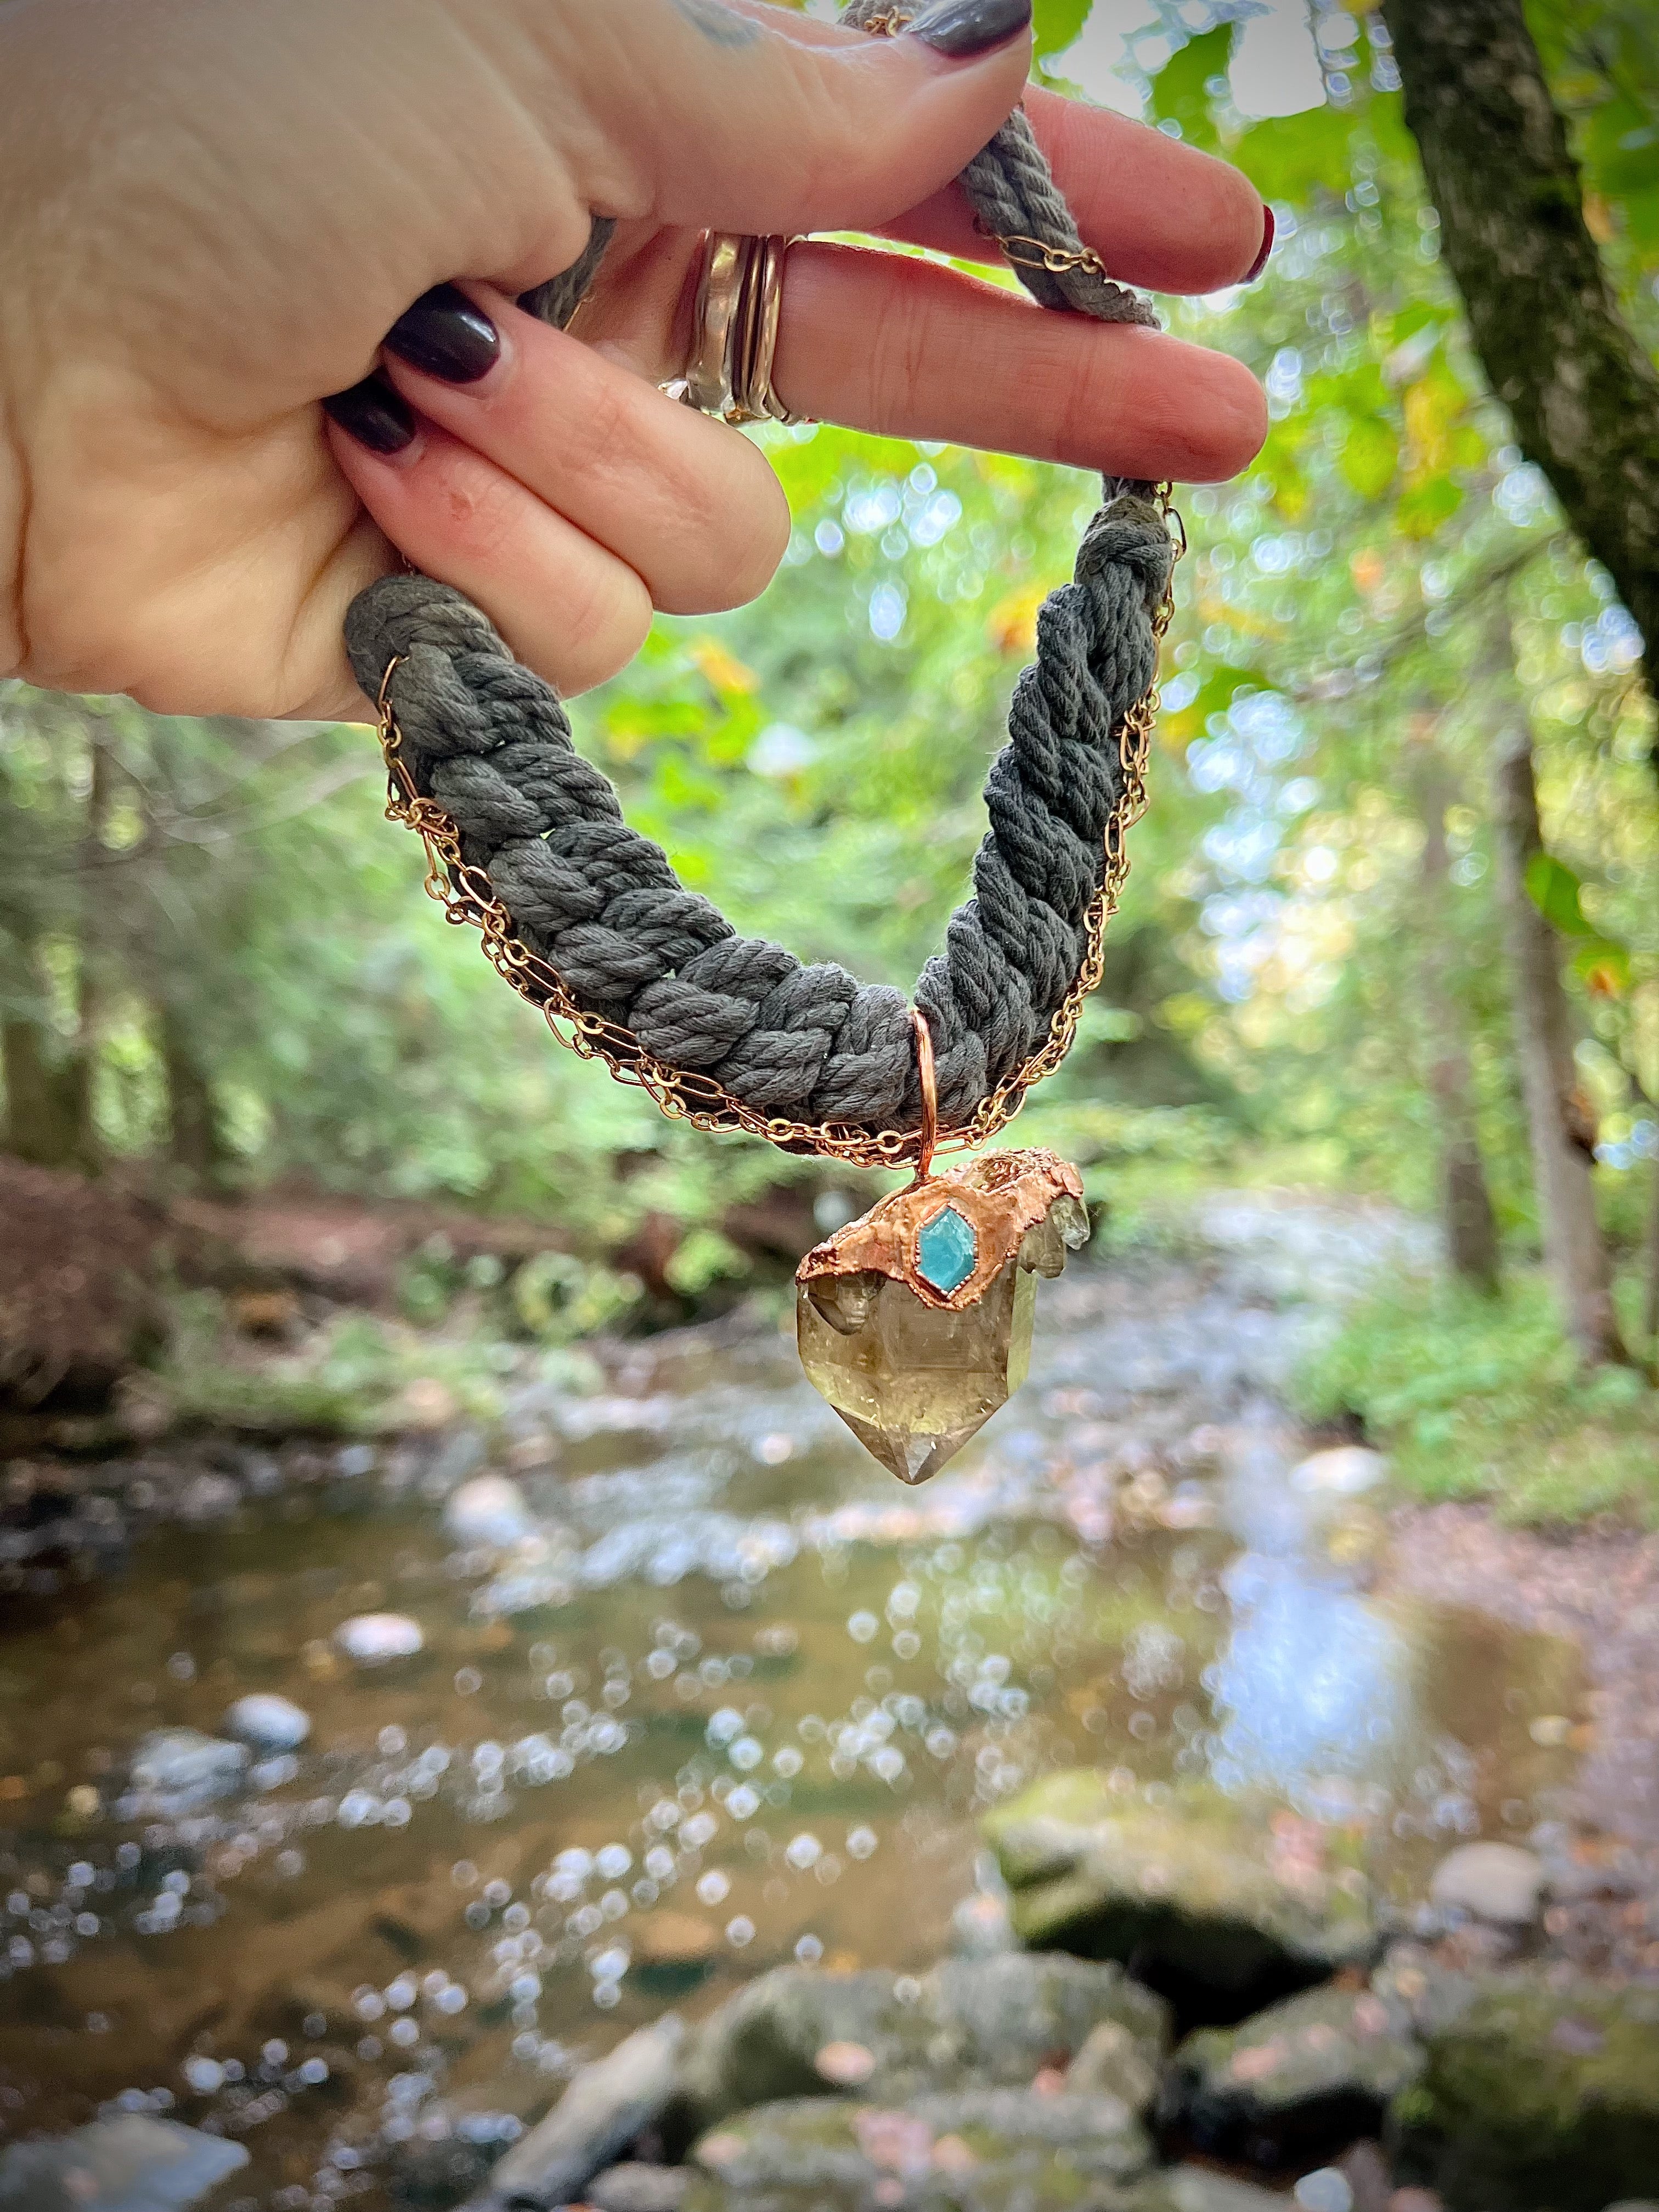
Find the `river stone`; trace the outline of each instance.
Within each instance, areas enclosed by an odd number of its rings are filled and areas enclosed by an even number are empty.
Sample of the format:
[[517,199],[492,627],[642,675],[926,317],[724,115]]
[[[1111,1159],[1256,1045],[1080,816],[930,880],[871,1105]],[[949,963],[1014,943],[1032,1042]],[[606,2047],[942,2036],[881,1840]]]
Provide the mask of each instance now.
[[1346,1446],[1322,1450],[1304,1459],[1291,1473],[1291,1485],[1304,1495],[1320,1498],[1346,1499],[1361,1496],[1380,1486],[1389,1475],[1389,1462],[1384,1455],[1362,1447]]
[[60,2139],[16,2143],[0,2155],[0,2212],[181,2212],[201,2203],[227,2176],[249,2163],[249,2152],[241,2145],[175,2123],[138,2114],[117,2114],[87,2125]]
[[443,1524],[447,1534],[464,1544],[503,1547],[516,1544],[534,1532],[537,1522],[518,1485],[506,1476],[486,1473],[466,1481],[450,1496],[444,1508]]
[[308,1737],[312,1725],[310,1717],[301,1706],[286,1698],[274,1693],[252,1693],[238,1699],[225,1714],[224,1725],[228,1735],[264,1753],[283,1753],[295,1751]]
[[551,2112],[510,2148],[493,2170],[484,2191],[471,2201],[465,2212],[506,2212],[522,2204],[552,2207],[578,2197],[588,2180],[608,2167],[642,2130],[659,2121],[673,2098],[678,2061],[684,2030],[679,2016],[670,2013],[630,2035],[605,2056],[578,2069]]
[[700,2123],[705,2126],[746,2106],[856,2089],[867,2099],[897,2100],[921,2091],[984,2085],[1024,2086],[1042,2066],[1084,2050],[1092,2032],[1107,2024],[1121,2028],[1142,2071],[1158,2072],[1167,2041],[1167,2015],[1161,2002],[1128,1980],[1119,1966],[1010,1952],[986,1959],[947,1959],[923,1978],[913,2002],[899,2002],[895,1974],[884,1969],[840,1974],[803,1966],[779,1968],[740,1989],[702,2025],[682,2073],[682,2087]]
[[1136,1977],[1173,1998],[1189,2019],[1228,2022],[1347,1967],[1369,1964],[1378,1936],[1369,1888],[1357,1866],[1341,1863],[1347,1839],[1307,1822],[1304,1849],[1285,1850],[1264,1818],[1206,1784],[1182,1784],[1158,1808],[1112,1791],[1097,1770],[1063,1770],[1041,1779],[982,1823],[1012,1892],[1014,1930],[1028,1945],[1135,1963]]
[[1546,1875],[1542,1862],[1531,1851],[1500,1842],[1476,1842],[1453,1850],[1435,1869],[1429,1892],[1433,1904],[1443,1910],[1458,1911],[1495,1923],[1514,1926],[1529,1926],[1537,1917]]
[[418,1624],[408,1616],[390,1613],[374,1613],[352,1616],[339,1625],[333,1636],[337,1646],[344,1656],[361,1662],[374,1662],[413,1656],[422,1651],[424,1642],[423,1633]]
[[679,2212],[693,2179],[690,2169],[628,2162],[605,2170],[586,2185],[585,2201],[593,2212]]
[[1451,2212],[1595,2212],[1659,2175],[1659,1989],[1617,1988],[1534,1967],[1476,1977],[1476,1991],[1461,2014],[1428,2039],[1428,2064],[1421,2080],[1395,2097],[1388,2137],[1400,2181],[1433,2187]]
[[131,1788],[157,1811],[173,1815],[198,1808],[233,1792],[240,1785],[249,1756],[243,1744],[207,1735],[191,1728],[160,1729],[143,1736],[134,1753],[131,1771]]
[[1066,2071],[1066,2087],[1073,2093],[1103,2094],[1117,2097],[1139,2117],[1149,2112],[1159,2090],[1159,2075],[1156,2058],[1149,2053],[1146,2042],[1118,2021],[1102,2021],[1091,2029]]
[[898,2105],[805,2099],[769,2104],[738,2113],[699,2140],[691,2154],[697,2175],[684,2200],[684,2212],[1005,2212],[1012,2205],[1100,2207],[1100,2212],[1139,2212],[1138,2200],[1119,2191],[1147,2172],[1152,2160],[1148,2139],[1126,2109],[1109,2098],[999,2087],[921,2095]]
[[1387,2002],[1371,1991],[1329,1987],[1304,1993],[1253,2017],[1234,2029],[1201,2029],[1181,2044],[1165,2081],[1159,2112],[1166,2124],[1183,2127],[1199,2149],[1266,2166],[1310,2163],[1378,2130],[1392,2099],[1419,2077],[1425,2062],[1403,2006]]

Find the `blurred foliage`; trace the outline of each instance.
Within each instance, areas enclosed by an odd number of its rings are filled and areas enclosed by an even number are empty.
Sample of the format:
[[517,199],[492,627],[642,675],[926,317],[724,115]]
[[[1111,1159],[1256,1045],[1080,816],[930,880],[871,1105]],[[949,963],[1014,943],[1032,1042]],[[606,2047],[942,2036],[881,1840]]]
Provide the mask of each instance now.
[[550,1348],[527,1348],[506,1340],[485,1315],[471,1310],[451,1331],[415,1327],[361,1312],[346,1311],[306,1334],[303,1342],[279,1354],[240,1344],[216,1297],[197,1292],[176,1300],[173,1337],[155,1380],[170,1417],[181,1428],[281,1436],[300,1432],[366,1437],[466,1422],[492,1432],[501,1417],[506,1386],[543,1382],[577,1395],[599,1387],[599,1370],[589,1357],[557,1342]]
[[1512,1281],[1501,1301],[1428,1279],[1406,1280],[1353,1311],[1337,1336],[1303,1369],[1295,1389],[1301,1411],[1314,1420],[1358,1415],[1369,1437],[1389,1451],[1401,1482],[1425,1499],[1491,1498],[1505,1519],[1532,1523],[1571,1521],[1599,1511],[1622,1510],[1659,1523],[1659,1403],[1638,1374],[1623,1366],[1580,1371],[1541,1277],[1529,1272]]
[[[1520,715],[1533,733],[1548,854],[1530,890],[1561,933],[1583,1086],[1600,1119],[1601,1200],[1615,1240],[1638,1238],[1659,1144],[1659,848],[1653,721],[1634,625],[1571,538],[1474,362],[1407,134],[1388,36],[1376,15],[1156,0],[1134,9],[1037,0],[1039,70],[1060,91],[1083,87],[1243,166],[1274,205],[1279,241],[1266,282],[1163,307],[1176,334],[1237,354],[1264,379],[1273,423],[1262,459],[1239,483],[1183,495],[1192,555],[1182,568],[1146,818],[1099,994],[1070,1060],[1011,1133],[1071,1152],[1121,1240],[1150,1232],[1170,1194],[1218,1177],[1291,1179],[1431,1203],[1437,1152],[1422,984],[1430,956],[1443,963],[1473,1071],[1487,1175],[1516,1253],[1536,1230],[1492,883],[1487,764],[1499,726]],[[830,1226],[873,1188],[868,1178],[687,1131],[564,1052],[421,897],[418,850],[381,821],[375,750],[363,731],[157,721],[118,702],[64,702],[0,685],[0,1014],[71,1076],[81,1060],[97,1150],[237,1186],[289,1182],[539,1216],[579,1257],[517,1284],[517,1327],[546,1341],[632,1314],[633,1242],[669,1224],[661,1280],[689,1304],[741,1280],[754,1249],[735,1222],[787,1185]],[[759,605],[715,620],[661,619],[635,665],[575,708],[578,743],[618,781],[629,815],[738,926],[908,987],[963,891],[984,820],[979,790],[1043,593],[1067,574],[1096,488],[1077,471],[803,425],[758,432],[787,489],[795,526],[781,572]],[[1589,214],[1626,313],[1650,348],[1659,337],[1659,27],[1644,0],[1540,0],[1531,14],[1584,174]],[[1490,1357],[1546,1426],[1582,1403],[1553,1367],[1540,1294],[1524,1284],[1504,1307],[1445,1316],[1445,1343],[1394,1308],[1402,1352],[1443,1379]],[[1300,112],[1261,117],[1236,98],[1250,41],[1269,36],[1273,82],[1308,87]],[[1445,1464],[1474,1469],[1518,1442],[1493,1390],[1479,1401]],[[1429,911],[1420,876],[1427,806],[1439,811],[1451,857],[1446,899]],[[404,1307],[436,1320],[459,1296],[439,1264],[410,1271]],[[1383,1395],[1366,1416],[1417,1437],[1419,1412]]]

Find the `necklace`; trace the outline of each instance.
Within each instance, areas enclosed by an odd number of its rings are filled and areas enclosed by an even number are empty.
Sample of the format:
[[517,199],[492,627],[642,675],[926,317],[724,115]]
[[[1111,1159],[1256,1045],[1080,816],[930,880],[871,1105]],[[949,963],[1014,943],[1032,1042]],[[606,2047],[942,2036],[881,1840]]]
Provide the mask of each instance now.
[[[629,829],[611,783],[574,750],[567,714],[554,689],[517,663],[483,614],[452,588],[416,574],[386,578],[361,595],[347,616],[347,644],[360,684],[377,702],[391,817],[418,833],[427,850],[426,887],[453,921],[477,928],[497,973],[540,1011],[557,1040],[697,1129],[759,1135],[784,1149],[863,1166],[913,1166],[914,1180],[805,1255],[797,1274],[797,1340],[807,1376],[862,1443],[902,1481],[918,1483],[940,1469],[1025,1379],[1038,1275],[1054,1277],[1089,1234],[1079,1172],[1048,1152],[998,1152],[936,1171],[937,1158],[987,1144],[1071,1049],[1084,1000],[1101,981],[1103,939],[1127,872],[1126,833],[1142,811],[1159,643],[1170,619],[1172,565],[1185,544],[1165,487],[1108,478],[1103,503],[1083,537],[1073,580],[1048,596],[985,791],[990,824],[974,865],[975,895],[957,909],[909,1005],[899,993],[736,933],[713,903],[682,886],[661,849]],[[1005,241],[1012,266],[1042,305],[1110,319],[1150,320],[1145,304],[1112,283],[1078,234],[1020,111],[962,178],[981,225]],[[596,268],[601,238],[575,272],[524,302],[566,323]]]

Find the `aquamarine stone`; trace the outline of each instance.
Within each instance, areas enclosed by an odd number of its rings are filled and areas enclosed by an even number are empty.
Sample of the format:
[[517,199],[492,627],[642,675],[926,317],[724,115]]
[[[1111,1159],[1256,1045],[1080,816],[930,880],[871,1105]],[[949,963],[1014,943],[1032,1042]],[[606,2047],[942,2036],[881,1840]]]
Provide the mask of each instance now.
[[942,1296],[951,1296],[973,1273],[977,1256],[976,1237],[971,1224],[954,1207],[947,1206],[922,1227],[917,1238],[917,1273]]

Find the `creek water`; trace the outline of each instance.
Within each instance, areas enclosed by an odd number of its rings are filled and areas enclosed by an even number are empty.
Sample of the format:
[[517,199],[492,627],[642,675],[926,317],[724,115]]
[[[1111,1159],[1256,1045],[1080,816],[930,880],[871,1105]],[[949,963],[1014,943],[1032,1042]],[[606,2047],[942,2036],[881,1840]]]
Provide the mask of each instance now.
[[[466,1450],[337,1455],[324,1480],[236,1489],[205,1524],[155,1528],[103,1571],[9,1607],[0,1627],[0,2142],[72,2126],[113,2102],[235,2136],[252,2160],[211,2201],[251,2212],[453,2203],[578,2063],[671,2003],[696,2014],[754,1973],[792,1958],[919,1970],[999,1917],[975,1818],[1053,1766],[1097,1764],[1127,1796],[1207,1776],[1281,1822],[1358,1827],[1375,1882],[1407,1911],[1434,1859],[1462,1836],[1522,1837],[1554,1810],[1576,1762],[1562,1740],[1583,1686],[1572,1645],[1509,1631],[1476,1610],[1394,1605],[1376,1593],[1388,1539],[1383,1496],[1295,1477],[1305,1451],[1276,1397],[1288,1365],[1347,1283],[1410,1255],[1391,1218],[1245,1202],[1212,1210],[1194,1257],[1079,1266],[1042,1294],[1032,1381],[951,1470],[912,1494],[873,1466],[801,1380],[786,1337],[734,1324],[622,1349],[589,1397],[522,1382],[495,1465],[511,1464],[534,1524],[499,1549],[450,1533],[443,1498]],[[311,1715],[308,1740],[222,1797],[143,1799],[128,1778],[135,1747],[158,1728],[220,1732],[234,1698],[278,1692]],[[374,1612],[410,1616],[423,1633],[418,1654],[366,1664],[341,1650],[341,1624]]]

